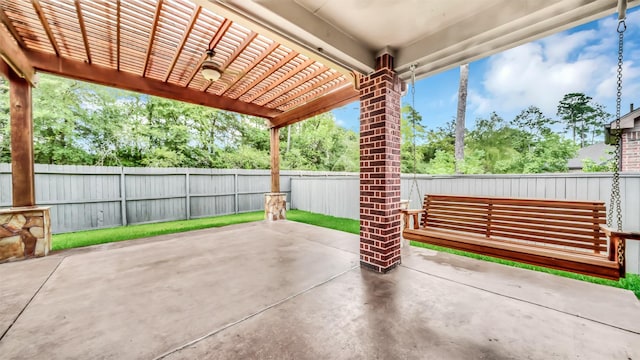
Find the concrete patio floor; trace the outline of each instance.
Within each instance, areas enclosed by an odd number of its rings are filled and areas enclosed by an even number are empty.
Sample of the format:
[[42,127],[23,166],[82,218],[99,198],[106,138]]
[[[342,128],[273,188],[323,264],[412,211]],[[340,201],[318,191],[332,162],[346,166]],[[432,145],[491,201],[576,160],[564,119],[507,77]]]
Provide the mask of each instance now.
[[640,359],[640,303],[631,292],[417,248],[404,248],[403,264],[388,275],[380,275],[360,269],[358,259],[358,236],[298,223],[285,221],[273,223],[260,222],[63,251],[42,259],[0,264],[0,359],[520,359]]

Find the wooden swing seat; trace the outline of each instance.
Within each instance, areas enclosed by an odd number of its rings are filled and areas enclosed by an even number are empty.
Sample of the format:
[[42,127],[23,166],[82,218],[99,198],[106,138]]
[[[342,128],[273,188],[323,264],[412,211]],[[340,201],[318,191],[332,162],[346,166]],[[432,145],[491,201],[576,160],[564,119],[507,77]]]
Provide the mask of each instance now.
[[[405,217],[405,228],[402,233],[405,239],[541,266],[615,280],[625,276],[624,261],[619,261],[617,251],[619,242],[624,246],[625,237],[630,238],[627,233],[616,232],[605,227],[606,219],[605,206],[603,202],[524,199],[443,195],[425,195],[422,210],[401,210]],[[412,218],[413,228],[409,227]]]

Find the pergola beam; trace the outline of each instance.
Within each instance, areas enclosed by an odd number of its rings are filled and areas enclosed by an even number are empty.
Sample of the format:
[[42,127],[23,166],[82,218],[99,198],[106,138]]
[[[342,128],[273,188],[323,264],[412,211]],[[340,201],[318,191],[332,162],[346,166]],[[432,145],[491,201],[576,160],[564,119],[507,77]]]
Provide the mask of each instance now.
[[66,59],[42,52],[30,51],[25,53],[36,69],[53,74],[113,87],[186,102],[244,114],[270,119],[280,114],[279,110],[266,108],[256,105],[203,92],[153,79],[111,69],[104,67]]
[[0,22],[5,25],[7,29],[11,34],[13,38],[17,41],[19,46],[22,48],[27,48],[27,47],[23,40],[15,28],[13,24],[9,19],[1,6],[0,8]]
[[7,80],[9,78],[11,69],[10,68],[6,62],[2,59],[0,57],[0,74],[4,76]]
[[326,69],[321,68],[317,68],[316,70],[304,77],[305,81],[301,83],[295,81],[288,84],[281,89],[280,88],[278,93],[269,97],[265,100],[260,99],[259,103],[264,106],[271,103],[275,101],[286,94],[290,93],[291,90],[295,89],[300,86],[313,79],[326,71]]
[[84,45],[87,61],[90,65],[92,62],[90,48],[83,16],[81,8],[80,0],[75,0],[74,2],[80,28]]
[[299,54],[294,51],[292,51],[284,57],[275,65],[269,70],[264,73],[259,77],[253,81],[248,85],[237,95],[231,98],[237,99],[241,97],[274,73],[291,60]]
[[162,10],[163,0],[158,0],[152,24],[151,32],[149,38],[147,46],[144,64],[143,70],[141,76],[145,76],[148,66],[149,61],[155,38],[155,33],[156,33],[161,11]]
[[164,82],[167,82],[178,60],[195,24],[197,20],[202,9],[200,6],[197,6],[195,12],[193,13],[185,32],[182,38],[174,56],[165,74],[164,78]]
[[315,62],[313,59],[308,59],[302,63],[292,70],[288,72],[283,76],[279,79],[263,89],[257,92],[251,96],[247,100],[247,102],[252,102],[269,91],[286,81],[308,67]]
[[[273,42],[266,50],[251,63],[247,69],[245,74],[248,74],[259,64],[272,53],[280,46],[277,42]],[[241,76],[236,76],[235,79],[226,85],[225,89],[222,93],[222,95],[226,95],[236,84],[239,81],[244,77]]]
[[331,110],[338,107],[346,105],[359,99],[359,92],[353,88],[350,83],[348,85],[327,95],[316,99],[292,110],[286,112],[281,115],[275,117],[270,121],[272,127],[279,128],[293,124],[297,122],[305,120],[311,117]]
[[[215,51],[215,49],[233,23],[230,20],[226,19],[221,23],[216,33],[212,39],[209,44],[209,49]],[[245,40],[244,42],[239,48],[243,49],[239,51],[238,50],[233,54],[228,62],[228,64],[232,63],[239,55],[257,35],[258,34],[254,34]],[[204,85],[200,90],[204,92],[208,90],[212,83],[212,81],[207,81]],[[199,69],[208,55],[203,55],[199,63],[198,68]],[[190,82],[192,81],[194,74],[192,74]],[[225,68],[221,68],[220,71],[223,72]]]
[[[330,75],[316,83],[298,92],[290,91],[285,95],[270,102],[265,104],[275,108],[287,103],[290,99],[296,97],[294,98],[298,99],[303,96],[312,91],[317,89],[334,80],[340,78],[341,74],[337,72],[331,75]],[[319,76],[319,74],[314,77],[309,79],[297,87],[301,87],[308,82]]]
[[[251,32],[249,36],[242,42],[229,58],[226,64],[222,66],[222,72],[224,72],[235,61],[253,41],[258,37],[258,33]],[[213,82],[209,80],[203,87],[200,91],[207,91]]]
[[[226,32],[231,25],[233,23],[225,19],[225,21],[221,24],[216,33],[209,44],[209,49],[212,49],[212,45],[214,48]],[[208,55],[205,52],[201,57],[197,64],[194,68],[185,86],[188,87],[195,77],[201,70],[201,67],[203,63],[207,58]],[[209,81],[207,84],[207,88],[210,83]],[[216,42],[216,37],[218,39]],[[219,34],[223,34],[219,36]]]
[[32,85],[35,83],[35,71],[33,67],[23,51],[14,39],[9,31],[3,28],[0,31],[0,58],[20,77],[26,79],[27,82]]
[[60,56],[60,51],[57,43],[54,37],[51,29],[47,20],[45,16],[42,8],[38,0],[32,0],[32,5],[48,38],[53,49],[56,55],[56,56]]
[[119,71],[120,69],[120,56],[121,50],[120,52],[121,40],[121,4],[120,0],[116,0],[116,70]]

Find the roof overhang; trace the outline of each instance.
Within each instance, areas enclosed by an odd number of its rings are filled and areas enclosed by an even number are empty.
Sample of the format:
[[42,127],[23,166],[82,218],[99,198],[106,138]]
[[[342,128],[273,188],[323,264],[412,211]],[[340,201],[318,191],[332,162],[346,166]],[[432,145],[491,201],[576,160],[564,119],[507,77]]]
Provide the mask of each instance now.
[[[417,66],[416,77],[420,78],[455,67],[540,38],[611,14],[616,11],[617,1],[609,0],[491,0],[475,1],[459,0],[437,1],[411,0],[379,1],[345,0],[336,1],[318,0],[201,0],[214,3],[236,18],[267,28],[310,52],[317,54],[345,68],[366,74],[373,71],[375,55],[381,52],[390,52],[395,58],[396,69],[403,79],[410,79],[412,63]],[[640,0],[630,0],[629,7],[640,5]]]

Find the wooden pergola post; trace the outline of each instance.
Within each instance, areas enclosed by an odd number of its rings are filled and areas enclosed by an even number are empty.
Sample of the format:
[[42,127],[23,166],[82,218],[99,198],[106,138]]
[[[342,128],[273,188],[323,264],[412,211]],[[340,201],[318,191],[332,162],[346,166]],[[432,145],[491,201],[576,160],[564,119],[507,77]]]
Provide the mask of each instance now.
[[280,193],[280,162],[279,143],[280,145],[279,136],[279,128],[273,126],[270,130],[270,156],[271,178],[271,193]]
[[34,153],[33,137],[32,94],[30,79],[34,79],[24,71],[21,77],[15,70],[17,61],[12,62],[13,66],[9,66],[2,60],[0,71],[9,79],[11,156],[12,162],[12,209],[0,209],[0,260],[46,256],[51,248],[50,211],[48,207],[37,207],[35,199]]
[[279,127],[270,127],[270,162],[271,172],[270,177],[271,189],[270,193],[265,194],[265,219],[273,221],[286,219],[286,194],[280,192],[280,153],[279,149],[280,145],[279,136]]
[[13,207],[28,207],[35,206],[34,161],[33,132],[32,107],[32,98],[31,85],[24,79],[18,76],[11,68],[8,72],[10,91],[10,124],[12,171],[12,203]]

